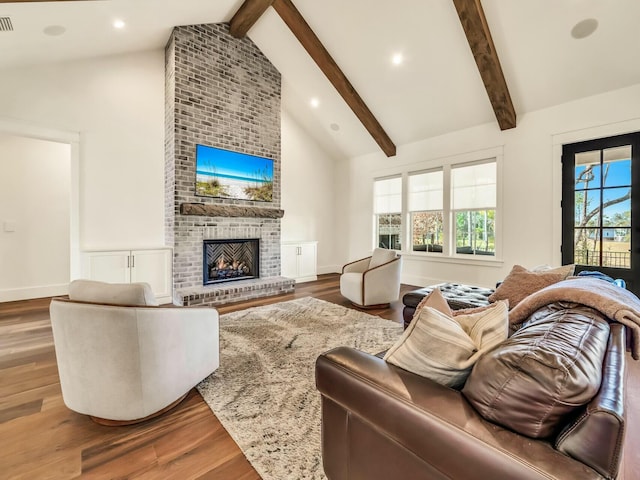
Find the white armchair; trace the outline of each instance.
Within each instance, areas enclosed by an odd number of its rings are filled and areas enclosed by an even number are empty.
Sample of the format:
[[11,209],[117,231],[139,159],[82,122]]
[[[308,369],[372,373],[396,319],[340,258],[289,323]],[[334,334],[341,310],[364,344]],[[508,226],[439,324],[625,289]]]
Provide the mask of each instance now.
[[374,308],[388,305],[390,302],[398,300],[400,291],[400,279],[402,259],[394,250],[376,248],[372,256],[344,265],[340,279],[340,286],[341,294],[348,299],[356,306],[362,308]]
[[219,336],[218,313],[214,308],[165,308],[157,306],[148,284],[109,284],[84,280],[73,281],[70,287],[69,300],[56,298],[51,301],[50,310],[54,341],[63,399],[68,408],[82,414],[89,415],[95,422],[107,425],[124,425],[138,422],[159,415],[179,403],[194,386],[219,367]]

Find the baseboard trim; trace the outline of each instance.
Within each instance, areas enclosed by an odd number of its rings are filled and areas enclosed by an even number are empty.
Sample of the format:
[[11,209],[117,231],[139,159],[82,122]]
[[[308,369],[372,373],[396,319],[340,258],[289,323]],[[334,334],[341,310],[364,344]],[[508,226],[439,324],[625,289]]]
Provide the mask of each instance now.
[[413,275],[401,275],[401,283],[407,285],[422,286],[426,286],[433,285],[441,283],[446,283],[446,281],[444,280],[425,277]]
[[319,275],[333,273],[341,273],[342,271],[342,266],[340,265],[329,265],[325,266],[318,266],[317,268],[317,272]]
[[303,283],[307,282],[316,281],[317,279],[317,275],[311,275],[313,276],[308,276],[295,278],[295,282],[298,283]]
[[0,290],[0,302],[6,302],[56,296],[67,295],[69,286],[68,282],[63,284],[38,286],[13,289]]

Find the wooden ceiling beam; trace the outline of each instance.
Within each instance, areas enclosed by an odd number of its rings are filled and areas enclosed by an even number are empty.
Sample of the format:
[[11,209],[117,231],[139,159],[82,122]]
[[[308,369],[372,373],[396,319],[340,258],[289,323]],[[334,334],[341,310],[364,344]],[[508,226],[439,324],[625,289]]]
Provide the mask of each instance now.
[[241,38],[245,36],[249,30],[269,7],[273,2],[275,0],[246,0],[234,15],[230,22],[230,31],[231,35],[237,38]]
[[335,88],[352,110],[386,155],[390,157],[396,155],[396,147],[390,138],[331,56],[297,9],[290,0],[274,0],[272,6]]
[[483,82],[501,130],[510,129],[516,127],[516,114],[501,66],[484,13],[480,0],[453,0],[456,9]]

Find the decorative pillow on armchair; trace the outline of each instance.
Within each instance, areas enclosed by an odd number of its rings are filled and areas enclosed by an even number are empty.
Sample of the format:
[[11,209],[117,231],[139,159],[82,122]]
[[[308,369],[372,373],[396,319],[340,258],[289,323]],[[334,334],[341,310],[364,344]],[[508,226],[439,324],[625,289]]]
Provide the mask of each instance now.
[[[508,310],[506,302],[499,302],[477,313],[453,316],[426,305],[419,310],[401,337],[384,356],[384,360],[399,367],[447,386],[458,389],[462,387],[474,364],[481,355],[506,339],[508,332]],[[442,296],[437,288],[431,295]]]
[[380,248],[375,248],[372,254],[368,268],[371,269],[384,264],[393,260],[398,256],[395,250],[392,250]]

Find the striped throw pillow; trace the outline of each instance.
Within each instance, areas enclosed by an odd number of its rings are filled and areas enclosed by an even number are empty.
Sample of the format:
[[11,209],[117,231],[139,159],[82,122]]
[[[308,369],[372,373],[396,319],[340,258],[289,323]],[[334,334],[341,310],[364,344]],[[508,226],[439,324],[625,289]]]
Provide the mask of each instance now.
[[384,356],[384,360],[399,367],[447,386],[458,389],[462,388],[476,361],[485,353],[506,339],[508,335],[508,306],[506,302],[500,301],[478,312],[454,316],[448,315],[428,306],[421,309],[399,339]]

